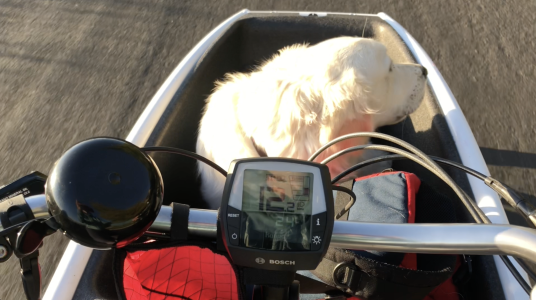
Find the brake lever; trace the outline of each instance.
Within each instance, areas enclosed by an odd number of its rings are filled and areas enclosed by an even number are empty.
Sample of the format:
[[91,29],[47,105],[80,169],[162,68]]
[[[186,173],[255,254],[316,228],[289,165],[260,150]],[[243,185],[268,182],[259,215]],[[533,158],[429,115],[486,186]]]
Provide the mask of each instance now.
[[0,263],[6,262],[14,253],[14,248],[12,244],[16,241],[18,233],[21,227],[21,224],[17,224],[9,227],[0,231]]
[[47,179],[46,175],[38,171],[34,171],[5,186],[0,187],[0,203],[7,199],[12,198],[20,194],[26,197],[32,196],[40,194],[44,194],[45,189],[44,187]]
[[[39,172],[35,171],[7,185],[0,188],[0,223],[1,227],[6,228],[35,218],[31,209],[25,200],[26,197],[44,194],[47,176]],[[13,242],[10,236],[10,242],[13,243]]]
[[[31,210],[24,198],[44,193],[47,176],[39,172],[33,172],[7,185],[0,187],[0,224],[2,228],[6,228],[0,238],[0,263],[7,261],[14,253],[14,244],[18,237],[17,235],[19,224],[35,218]],[[41,272],[38,260],[39,252],[36,248],[36,250],[23,257],[19,257],[21,277],[25,294],[28,300],[37,300],[41,299]]]

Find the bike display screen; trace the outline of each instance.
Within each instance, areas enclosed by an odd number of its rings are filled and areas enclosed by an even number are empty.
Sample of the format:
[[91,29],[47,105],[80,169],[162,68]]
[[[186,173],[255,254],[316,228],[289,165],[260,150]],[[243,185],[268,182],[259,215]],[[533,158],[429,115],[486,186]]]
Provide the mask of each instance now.
[[245,169],[244,173],[242,205],[241,230],[241,244],[246,247],[268,250],[285,251],[306,251],[311,249],[311,227],[313,174],[304,172],[293,172],[258,170]]

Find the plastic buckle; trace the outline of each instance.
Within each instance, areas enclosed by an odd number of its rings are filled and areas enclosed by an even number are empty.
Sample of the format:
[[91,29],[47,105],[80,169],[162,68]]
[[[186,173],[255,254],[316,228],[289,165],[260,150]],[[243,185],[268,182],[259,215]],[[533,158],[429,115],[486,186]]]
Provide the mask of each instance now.
[[26,257],[20,259],[21,270],[20,272],[25,294],[28,300],[37,300],[41,299],[41,274],[40,267],[38,262],[39,250],[38,250]]
[[[344,291],[351,290],[351,288],[349,284],[354,281],[354,275],[357,275],[357,270],[358,270],[356,266],[350,263],[346,262],[342,262],[337,265],[334,269],[332,275],[332,279],[337,288],[338,288]],[[344,275],[343,282],[339,282],[339,280],[337,279],[339,272],[343,267],[347,267],[346,268]]]

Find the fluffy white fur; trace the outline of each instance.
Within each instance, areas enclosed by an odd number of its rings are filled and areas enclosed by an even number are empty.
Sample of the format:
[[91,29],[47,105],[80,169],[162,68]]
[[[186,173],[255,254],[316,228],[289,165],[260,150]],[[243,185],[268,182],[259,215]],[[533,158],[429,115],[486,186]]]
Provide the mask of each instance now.
[[[426,77],[421,66],[413,64],[394,64],[387,54],[385,46],[373,40],[353,37],[341,37],[328,40],[313,46],[296,45],[285,48],[253,72],[248,74],[238,73],[228,74],[223,82],[218,82],[214,93],[208,98],[204,115],[201,121],[197,144],[197,152],[227,169],[233,159],[260,156],[251,139],[271,157],[286,157],[306,159],[325,143],[344,134],[361,131],[372,131],[381,126],[396,123],[417,109],[423,98]],[[202,194],[212,209],[219,208],[225,179],[209,166],[199,162],[198,167],[202,182]],[[331,174],[335,175],[353,164],[359,159],[360,153],[339,158],[329,164]],[[369,139],[353,139],[330,148],[317,161],[347,147],[367,143]]]

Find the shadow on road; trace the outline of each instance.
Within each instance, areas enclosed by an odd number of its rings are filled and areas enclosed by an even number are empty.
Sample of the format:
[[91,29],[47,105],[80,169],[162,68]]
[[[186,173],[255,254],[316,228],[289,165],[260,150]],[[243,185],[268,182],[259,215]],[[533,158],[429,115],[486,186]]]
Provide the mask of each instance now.
[[536,169],[536,154],[532,153],[527,153],[508,150],[502,150],[483,147],[480,147],[480,150],[485,160],[488,165],[501,166],[512,167],[529,168]]

